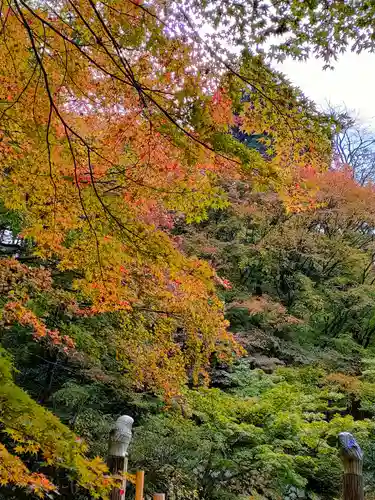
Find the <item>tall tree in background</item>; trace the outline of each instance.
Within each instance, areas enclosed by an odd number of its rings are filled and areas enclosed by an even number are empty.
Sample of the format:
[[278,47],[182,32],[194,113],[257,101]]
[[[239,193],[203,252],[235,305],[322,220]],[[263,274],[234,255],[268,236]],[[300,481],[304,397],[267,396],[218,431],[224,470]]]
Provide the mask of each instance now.
[[375,178],[375,135],[371,128],[364,123],[350,111],[345,108],[335,108],[331,106],[330,111],[338,120],[341,124],[338,131],[333,137],[333,146],[334,162],[338,165],[342,165],[346,164],[351,166],[354,177],[359,184],[363,185],[369,182],[373,182]]

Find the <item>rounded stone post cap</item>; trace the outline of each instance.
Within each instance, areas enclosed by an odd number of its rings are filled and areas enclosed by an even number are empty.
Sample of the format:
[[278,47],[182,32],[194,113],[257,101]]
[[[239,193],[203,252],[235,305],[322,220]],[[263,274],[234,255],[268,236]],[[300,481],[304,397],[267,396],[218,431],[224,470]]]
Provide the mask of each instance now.
[[125,457],[127,454],[127,450],[129,446],[132,436],[132,427],[134,420],[132,417],[125,415],[118,417],[110,433],[109,439],[108,456]]
[[363,458],[363,453],[359,445],[354,437],[351,433],[347,432],[341,432],[338,436],[340,446],[342,455],[347,458],[351,459],[362,460]]
[[134,419],[131,417],[127,415],[121,415],[116,421],[115,425],[118,426],[127,426],[131,432],[131,430],[132,426],[134,422]]

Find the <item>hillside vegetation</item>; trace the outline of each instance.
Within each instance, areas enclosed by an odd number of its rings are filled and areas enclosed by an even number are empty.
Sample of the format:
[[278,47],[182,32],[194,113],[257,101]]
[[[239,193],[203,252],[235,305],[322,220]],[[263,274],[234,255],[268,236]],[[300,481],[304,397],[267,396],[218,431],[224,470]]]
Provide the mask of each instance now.
[[[267,58],[304,57],[311,50],[329,65],[343,49],[373,50],[375,12],[369,2],[272,2],[274,12],[263,2],[224,2],[112,0],[45,1],[6,0],[0,8],[0,498],[18,500],[41,497],[72,499],[107,498],[113,485],[105,463],[109,430],[119,415],[128,414],[136,420],[129,455],[130,471],[145,470],[147,499],[156,491],[165,491],[168,500],[338,499],[342,471],[337,448],[337,433],[351,431],[364,449],[367,500],[375,497],[375,208],[371,140],[362,148],[346,151],[344,138],[353,147],[350,116],[337,112],[323,113],[267,62]],[[290,37],[271,47],[269,43],[275,35]],[[202,25],[213,30],[206,39]],[[135,495],[128,485],[127,499]]]

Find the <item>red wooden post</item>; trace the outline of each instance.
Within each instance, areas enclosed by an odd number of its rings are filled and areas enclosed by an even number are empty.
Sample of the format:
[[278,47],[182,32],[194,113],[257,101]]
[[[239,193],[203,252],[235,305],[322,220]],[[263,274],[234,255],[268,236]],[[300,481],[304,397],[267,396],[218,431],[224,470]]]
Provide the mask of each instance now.
[[165,494],[163,493],[154,493],[153,498],[153,500],[165,500]]
[[363,460],[363,452],[353,436],[347,432],[343,432],[339,434],[340,453],[344,469],[343,484],[343,500],[364,500],[364,490],[362,470]]
[[137,471],[136,474],[136,485],[135,500],[143,500],[144,480],[144,471]]

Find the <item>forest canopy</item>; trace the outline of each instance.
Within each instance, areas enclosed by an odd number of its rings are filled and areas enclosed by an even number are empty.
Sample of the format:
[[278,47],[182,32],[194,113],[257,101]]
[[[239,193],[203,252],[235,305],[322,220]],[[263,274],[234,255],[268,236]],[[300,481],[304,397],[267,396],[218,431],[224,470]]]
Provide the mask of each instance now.
[[[373,427],[374,244],[375,200],[371,174],[360,184],[351,166],[339,161],[335,145],[347,121],[335,113],[323,113],[266,60],[283,56],[305,57],[310,49],[328,62],[347,47],[371,50],[373,9],[362,1],[354,16],[352,2],[172,2],[68,0],[42,2],[11,0],[0,3],[0,342],[0,498],[61,495],[65,498],[107,498],[113,482],[104,463],[109,429],[116,417],[127,411],[137,419],[132,462],[146,471],[148,492],[161,487],[172,499],[279,498],[293,488],[327,499],[336,492],[340,474],[334,438],[340,430],[353,431],[371,451]],[[264,46],[274,34],[290,38],[266,51]],[[154,440],[161,440],[163,449],[158,451]]]

